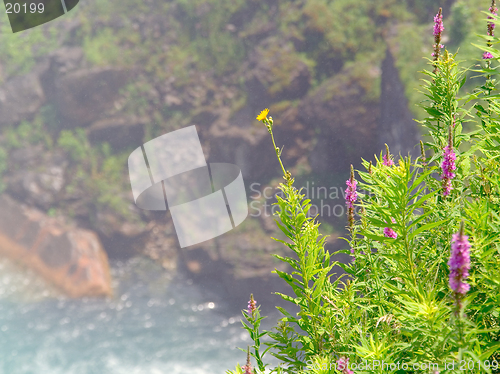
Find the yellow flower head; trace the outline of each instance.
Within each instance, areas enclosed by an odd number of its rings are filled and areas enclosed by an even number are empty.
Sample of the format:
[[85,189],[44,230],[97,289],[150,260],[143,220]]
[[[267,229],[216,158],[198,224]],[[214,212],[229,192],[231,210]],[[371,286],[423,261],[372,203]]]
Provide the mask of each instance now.
[[261,112],[256,118],[258,121],[262,121],[266,119],[269,112],[269,108],[268,110],[267,108],[262,111]]

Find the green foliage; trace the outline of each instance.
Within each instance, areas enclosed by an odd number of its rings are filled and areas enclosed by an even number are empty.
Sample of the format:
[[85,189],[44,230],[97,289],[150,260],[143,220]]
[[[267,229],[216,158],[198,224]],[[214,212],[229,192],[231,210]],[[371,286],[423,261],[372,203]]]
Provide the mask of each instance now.
[[87,35],[84,39],[83,44],[83,48],[86,59],[93,64],[97,66],[104,66],[119,65],[123,66],[133,63],[131,53],[121,45],[127,41],[133,43],[140,43],[140,37],[135,33],[128,31],[124,32],[123,30],[117,31],[110,28],[102,28],[94,35]]
[[0,61],[5,64],[3,73],[4,77],[0,76],[0,80],[16,75],[26,74],[36,63],[36,59],[47,54],[57,48],[58,44],[57,33],[57,27],[53,25],[42,28],[35,28],[27,30],[21,33],[13,33],[6,14],[0,19]]
[[23,121],[16,127],[11,126],[4,130],[5,142],[5,146],[9,149],[18,149],[27,146],[42,145],[47,148],[51,148],[53,143],[52,139],[45,129],[43,115],[38,115],[31,121]]
[[70,183],[64,188],[69,196],[79,196],[82,202],[96,210],[103,210],[110,209],[125,219],[131,220],[133,218],[128,209],[129,202],[122,193],[129,186],[123,172],[128,155],[126,152],[116,155],[111,154],[111,147],[106,143],[94,147],[90,145],[83,129],[62,130],[57,143],[70,157],[72,163]]
[[91,156],[91,152],[88,150],[90,149],[84,129],[79,128],[74,131],[68,130],[63,130],[60,134],[58,141],[58,145],[64,150],[69,153],[73,161],[78,162],[82,162],[88,160],[86,156]]
[[[428,99],[421,104],[427,116],[421,122],[429,131],[423,150],[432,151],[415,159],[408,156],[391,165],[386,159],[392,159],[388,149],[384,159],[381,153],[372,163],[362,160],[366,171],[358,171],[360,189],[357,206],[361,208],[359,219],[351,215],[349,222],[349,237],[344,239],[351,250],[342,250],[337,253],[352,253],[353,261],[347,264],[331,261],[330,254],[324,250],[325,239],[319,232],[319,223],[307,213],[312,205],[293,185],[294,181],[281,162],[281,151],[274,142],[272,118],[260,118],[269,130],[286,182],[280,185],[283,195],[278,198],[277,225],[288,240],[277,240],[292,250],[289,256],[274,256],[292,267],[291,272],[275,271],[293,290],[293,296],[280,294],[282,298],[298,306],[301,310],[294,316],[284,308],[278,307],[283,316],[273,330],[258,334],[247,326],[252,338],[267,335],[273,340],[267,344],[271,354],[280,359],[279,367],[271,369],[271,373],[286,372],[340,373],[332,366],[342,357],[358,364],[382,360],[387,363],[406,363],[407,368],[390,370],[379,367],[365,372],[417,373],[416,365],[429,362],[439,366],[433,369],[443,372],[445,363],[455,362],[455,372],[480,373],[498,372],[500,345],[500,132],[500,102],[495,74],[497,66],[487,61],[474,71],[485,81],[471,93],[462,97],[458,94],[466,82],[467,70],[461,69],[453,56],[446,50],[439,61],[430,61],[434,72],[423,71],[430,79],[424,80],[423,93]],[[460,231],[461,221],[471,244],[471,266],[467,280],[471,289],[462,296],[449,288],[449,261],[452,235]],[[451,145],[456,157],[451,193],[447,193],[440,177],[445,147]],[[340,265],[348,276],[331,281],[333,265]],[[467,121],[474,122],[477,127],[465,133],[463,123]],[[262,356],[256,357],[258,364],[257,374],[263,373]],[[478,46],[499,58],[500,53],[493,48]],[[500,42],[499,38],[490,38],[493,45]],[[465,361],[465,369],[457,369]]]

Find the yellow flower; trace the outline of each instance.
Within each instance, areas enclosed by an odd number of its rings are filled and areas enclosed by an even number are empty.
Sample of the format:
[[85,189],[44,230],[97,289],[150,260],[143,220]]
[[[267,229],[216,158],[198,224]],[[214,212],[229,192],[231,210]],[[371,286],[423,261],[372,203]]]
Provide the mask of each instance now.
[[261,112],[256,118],[258,121],[262,121],[266,119],[269,112],[269,108],[268,110],[267,108],[262,111]]

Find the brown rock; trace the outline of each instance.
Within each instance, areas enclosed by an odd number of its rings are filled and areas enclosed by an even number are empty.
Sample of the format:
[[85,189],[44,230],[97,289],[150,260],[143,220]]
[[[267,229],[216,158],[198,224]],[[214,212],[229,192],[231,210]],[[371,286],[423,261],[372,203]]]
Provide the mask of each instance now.
[[82,61],[84,57],[84,53],[83,48],[79,47],[74,47],[64,46],[59,48],[50,54],[53,66],[59,74],[63,74],[76,69],[80,66]]
[[[373,154],[377,151],[378,141],[378,131],[377,126],[380,113],[378,99],[369,95],[371,84],[375,84],[377,72],[373,71],[371,76],[353,68],[346,68],[338,74],[325,81],[302,101],[298,109],[298,117],[301,122],[314,126],[317,132],[317,140],[314,150],[310,153],[309,161],[313,171],[320,173],[327,171],[334,172],[348,172],[350,164],[360,165],[360,157],[367,159],[373,159]],[[370,71],[367,67],[364,72]]]
[[25,206],[3,194],[0,198],[0,253],[34,270],[44,278],[52,283],[70,297],[97,296],[107,296],[112,294],[110,273],[107,257],[96,234],[90,231],[71,227],[34,209]]
[[119,95],[119,89],[125,85],[127,81],[128,75],[127,71],[113,68],[93,68],[76,71],[69,73],[56,79],[55,84],[56,103],[59,111],[66,121],[64,126],[71,127],[82,125],[86,125],[96,120],[107,110],[113,106]]
[[[154,260],[159,262],[164,268],[173,274],[177,271],[179,247],[178,241],[172,221],[162,224],[151,221],[148,228],[148,233],[144,236],[142,241],[137,241],[136,245],[138,250]],[[192,264],[194,270],[199,264]]]
[[16,150],[10,154],[11,167],[5,179],[7,182],[7,191],[14,197],[28,204],[37,206],[45,210],[49,209],[55,205],[59,199],[59,195],[65,183],[65,172],[68,161],[64,154],[56,151],[48,152],[40,147],[28,147]]
[[93,143],[108,142],[114,149],[122,149],[128,146],[137,146],[141,144],[144,136],[144,126],[147,122],[148,119],[132,117],[115,117],[95,121],[90,127],[87,132],[89,140]]
[[17,76],[9,80],[0,86],[0,125],[11,124],[30,118],[38,111],[45,99],[44,93],[39,79],[37,74],[33,73],[32,74],[21,76]]

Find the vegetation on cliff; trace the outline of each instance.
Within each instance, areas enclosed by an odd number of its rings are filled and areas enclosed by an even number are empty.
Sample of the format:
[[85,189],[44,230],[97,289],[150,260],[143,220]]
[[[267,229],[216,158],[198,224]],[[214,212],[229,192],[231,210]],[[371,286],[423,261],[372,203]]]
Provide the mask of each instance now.
[[[410,109],[418,119],[425,115],[415,104],[424,97],[416,89],[415,73],[424,66],[422,51],[429,56],[428,20],[434,9],[431,1],[361,0],[354,4],[348,0],[291,0],[287,1],[233,0],[112,1],[92,0],[82,4],[60,19],[22,33],[11,34],[5,16],[0,21],[0,88],[15,90],[17,86],[11,83],[21,76],[34,76],[41,88],[35,104],[3,123],[1,142],[5,157],[0,157],[0,169],[4,176],[4,188],[9,188],[19,162],[10,151],[38,146],[39,154],[67,153],[69,162],[64,166],[65,182],[50,206],[34,203],[51,214],[58,213],[75,217],[83,224],[100,232],[141,233],[153,217],[132,207],[125,164],[130,151],[147,140],[181,127],[196,124],[208,159],[231,161],[244,158],[246,178],[266,186],[276,174],[276,165],[268,162],[270,154],[265,148],[265,132],[256,126],[252,114],[265,103],[277,115],[276,132],[285,136],[283,159],[306,179],[327,173],[337,185],[344,178],[346,167],[360,151],[366,158],[378,151],[374,142],[380,92],[380,63],[388,46],[391,50],[405,87]],[[463,57],[475,54],[469,46],[472,33],[480,31],[475,3],[470,0],[448,1],[444,9],[450,9],[450,42],[454,48],[461,47]],[[111,79],[109,85],[117,94],[99,97],[99,86],[88,86],[89,105],[73,89],[93,74],[99,78],[97,69],[124,76],[118,83]],[[338,131],[355,136],[337,144],[338,152],[322,157],[325,138]],[[48,168],[47,159],[34,155],[29,167],[39,171]],[[81,111],[67,109],[65,97],[80,103]],[[345,127],[328,122],[333,113],[345,123]],[[117,221],[130,223],[135,229],[124,229]],[[95,102],[103,102],[102,108],[96,111]],[[100,136],[106,129],[111,136]]]

